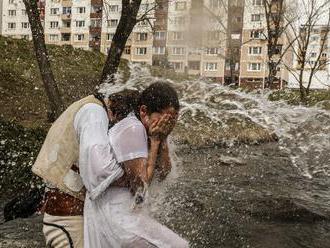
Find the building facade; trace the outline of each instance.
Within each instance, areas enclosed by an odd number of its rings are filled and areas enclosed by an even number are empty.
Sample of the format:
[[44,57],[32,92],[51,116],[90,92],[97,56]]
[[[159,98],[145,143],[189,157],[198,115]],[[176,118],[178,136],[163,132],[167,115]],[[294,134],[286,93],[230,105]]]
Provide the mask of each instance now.
[[[276,79],[271,87],[274,88],[281,88],[286,85],[289,79],[289,73],[283,65],[284,64],[288,65],[292,63],[292,55],[289,54],[291,50],[284,49],[288,46],[289,42],[287,38],[289,34],[282,32],[282,36],[278,37],[278,42],[276,47],[271,49],[273,53],[272,58],[274,61],[269,61],[269,51],[270,47],[267,39],[272,39],[272,33],[276,30],[271,30],[274,25],[270,24],[270,30],[267,29],[267,23],[264,5],[263,4],[263,0],[245,0],[244,17],[244,23],[242,31],[242,40],[241,51],[239,84],[241,87],[256,88],[266,88],[267,79],[269,74],[269,70],[270,62],[275,63],[282,61],[277,67]],[[275,16],[280,14],[279,13],[278,5],[281,0],[271,0],[272,7],[270,9],[270,14]],[[284,19],[281,23],[282,27],[285,25]],[[282,54],[284,50],[286,50],[286,54]]]

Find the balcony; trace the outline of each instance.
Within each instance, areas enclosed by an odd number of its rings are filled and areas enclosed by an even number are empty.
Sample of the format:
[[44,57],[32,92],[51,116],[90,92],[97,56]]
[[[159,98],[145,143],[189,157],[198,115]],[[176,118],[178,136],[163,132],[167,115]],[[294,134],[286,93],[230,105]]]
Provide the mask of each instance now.
[[72,4],[72,0],[62,0],[62,7],[71,7],[73,3]]
[[71,33],[71,27],[61,27],[60,30],[61,33]]
[[71,20],[71,14],[62,14],[61,17],[62,20]]
[[89,30],[91,34],[100,34],[101,32],[101,27],[90,27],[90,30]]
[[101,19],[102,17],[102,12],[93,12],[95,13],[90,13],[90,18],[92,18]]

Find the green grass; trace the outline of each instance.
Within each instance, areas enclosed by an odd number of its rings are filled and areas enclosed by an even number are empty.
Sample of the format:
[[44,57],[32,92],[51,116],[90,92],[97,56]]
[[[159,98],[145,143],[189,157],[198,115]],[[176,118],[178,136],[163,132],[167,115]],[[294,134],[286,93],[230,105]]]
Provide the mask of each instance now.
[[[330,91],[328,90],[312,90],[307,98],[307,106],[314,106],[316,105],[324,109],[329,110],[330,110]],[[274,101],[283,100],[292,105],[297,105],[301,104],[299,90],[287,89],[283,90],[281,90],[272,92],[269,96],[269,100]]]

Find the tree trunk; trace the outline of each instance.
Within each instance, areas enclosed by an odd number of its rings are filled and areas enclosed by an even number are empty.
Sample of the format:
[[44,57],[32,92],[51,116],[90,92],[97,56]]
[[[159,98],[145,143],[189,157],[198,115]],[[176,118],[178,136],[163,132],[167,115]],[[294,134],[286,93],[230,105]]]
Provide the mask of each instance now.
[[50,111],[48,117],[49,121],[53,121],[60,115],[64,108],[62,100],[57,86],[54,77],[50,64],[46,47],[43,29],[40,19],[37,2],[36,0],[23,0],[25,5],[28,16],[29,21],[31,28],[34,47],[38,64],[42,79],[46,92],[48,98]]
[[100,80],[100,84],[107,83],[114,83],[114,75],[117,71],[120,63],[121,56],[125,48],[126,43],[134,27],[137,22],[137,16],[141,1],[142,0],[137,0],[131,3],[126,0],[122,0],[122,11],[120,20],[117,28],[111,43],[111,45],[102,73]]

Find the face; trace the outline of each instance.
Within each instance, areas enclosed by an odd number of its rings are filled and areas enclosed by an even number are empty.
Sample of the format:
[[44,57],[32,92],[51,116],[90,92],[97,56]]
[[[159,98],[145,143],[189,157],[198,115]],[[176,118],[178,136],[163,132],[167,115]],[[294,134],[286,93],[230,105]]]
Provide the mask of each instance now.
[[178,117],[178,111],[173,108],[174,107],[169,107],[160,112],[156,112],[149,114],[147,112],[147,107],[144,105],[143,104],[140,108],[140,114],[141,120],[147,131],[151,123],[152,123],[159,120],[163,115],[167,114],[171,115],[170,116],[171,121],[173,121],[173,127],[174,127],[177,121]]

